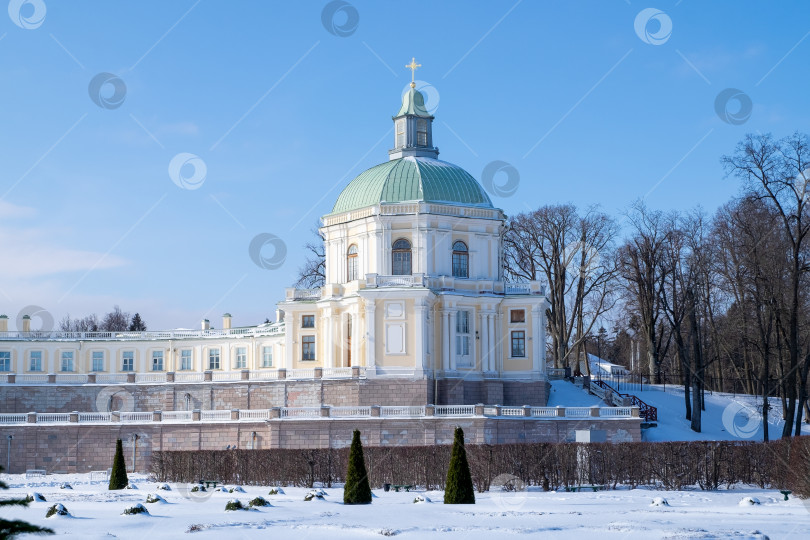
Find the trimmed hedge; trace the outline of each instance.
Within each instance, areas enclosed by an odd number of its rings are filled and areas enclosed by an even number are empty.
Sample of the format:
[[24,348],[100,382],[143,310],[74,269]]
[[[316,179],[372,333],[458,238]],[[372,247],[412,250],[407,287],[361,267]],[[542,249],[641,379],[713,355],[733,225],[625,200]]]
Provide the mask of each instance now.
[[[788,489],[803,497],[810,497],[810,437],[806,436],[768,442],[718,441],[610,443],[536,443],[501,445],[466,445],[466,452],[474,485],[479,492],[488,490],[492,480],[502,474],[514,475],[528,485],[559,489],[572,485],[591,484],[641,486],[654,486],[670,490],[692,485],[709,490],[741,483],[767,488]],[[326,486],[345,481],[349,449],[283,450],[157,451],[152,454],[151,471],[160,482],[194,482],[200,478],[217,478],[224,482],[246,485],[287,485],[311,487],[316,483]],[[417,485],[427,489],[444,489],[451,449],[450,445],[410,447],[404,446],[363,448],[370,485],[379,489],[384,483]]]

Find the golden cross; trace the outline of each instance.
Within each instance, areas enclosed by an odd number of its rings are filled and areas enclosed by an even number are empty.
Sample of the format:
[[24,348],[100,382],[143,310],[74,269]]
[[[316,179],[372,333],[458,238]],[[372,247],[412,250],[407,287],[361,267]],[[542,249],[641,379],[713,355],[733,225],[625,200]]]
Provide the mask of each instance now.
[[415,57],[412,57],[412,62],[404,67],[411,69],[412,73],[412,78],[411,87],[415,89],[415,70],[419,67],[421,67],[421,64],[417,64],[415,60]]

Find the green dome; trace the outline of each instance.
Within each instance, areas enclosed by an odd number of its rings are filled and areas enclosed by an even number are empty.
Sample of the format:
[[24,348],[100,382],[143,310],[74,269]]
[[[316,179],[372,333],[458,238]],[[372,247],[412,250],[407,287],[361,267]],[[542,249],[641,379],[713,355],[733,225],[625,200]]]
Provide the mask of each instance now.
[[457,166],[437,159],[410,156],[386,162],[366,170],[349,183],[339,196],[332,210],[332,215],[382,203],[394,203],[419,201],[488,208],[493,208],[491,201],[482,187],[468,172]]

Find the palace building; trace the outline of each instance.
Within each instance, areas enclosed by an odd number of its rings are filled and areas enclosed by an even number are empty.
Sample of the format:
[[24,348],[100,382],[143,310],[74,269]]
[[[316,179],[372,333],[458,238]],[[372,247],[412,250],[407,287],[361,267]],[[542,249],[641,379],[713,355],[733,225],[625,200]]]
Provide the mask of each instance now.
[[440,159],[433,137],[433,116],[426,110],[424,97],[412,83],[394,117],[395,133],[388,160],[361,173],[348,184],[320,223],[325,245],[325,285],[307,290],[288,288],[278,306],[276,322],[248,327],[232,327],[232,316],[224,314],[221,327],[215,330],[206,319],[199,330],[124,332],[63,332],[32,329],[30,317],[21,318],[18,329],[9,331],[7,316],[0,316],[0,437],[8,441],[6,458],[10,472],[29,470],[84,472],[107,468],[117,439],[123,440],[136,470],[148,470],[152,452],[169,450],[342,448],[350,444],[353,430],[360,429],[365,443],[373,446],[450,444],[456,426],[463,426],[468,442],[484,444],[579,440],[579,432],[600,433],[603,441],[641,440],[639,408],[627,402],[615,407],[548,407],[549,375],[559,379],[561,370],[547,370],[545,356],[547,299],[539,282],[507,283],[502,275],[504,216],[474,177],[462,168]]
[[207,319],[200,330],[125,332],[33,332],[27,317],[17,331],[9,331],[7,316],[0,316],[0,370],[16,383],[66,383],[180,382],[325,378],[336,379],[355,377],[366,379],[404,379],[422,384],[421,399],[439,403],[488,402],[544,405],[546,401],[545,314],[548,304],[539,282],[511,284],[504,281],[502,259],[505,216],[474,177],[462,168],[440,159],[432,131],[434,117],[426,110],[424,97],[412,83],[394,117],[394,147],[388,151],[388,160],[361,173],[342,190],[330,213],[322,217],[320,230],[325,242],[325,285],[315,290],[288,289],[278,307],[278,322],[233,329],[229,313],[224,315],[220,329],[212,329]]

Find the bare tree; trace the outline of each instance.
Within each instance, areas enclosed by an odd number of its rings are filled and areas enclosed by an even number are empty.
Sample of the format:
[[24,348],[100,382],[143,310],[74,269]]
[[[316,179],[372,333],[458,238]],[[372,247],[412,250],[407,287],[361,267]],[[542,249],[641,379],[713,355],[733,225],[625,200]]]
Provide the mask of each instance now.
[[304,288],[313,288],[322,287],[325,282],[325,261],[324,238],[318,229],[316,228],[311,230],[315,239],[304,244],[308,254],[304,264],[298,269],[298,276],[294,286]]
[[102,331],[111,331],[116,332],[129,330],[130,317],[129,313],[122,311],[118,305],[115,305],[112,311],[106,314],[102,319],[99,329]]
[[738,145],[733,155],[721,158],[727,173],[735,176],[742,181],[750,196],[755,197],[774,209],[780,218],[781,228],[790,245],[789,298],[785,336],[789,367],[784,375],[784,384],[787,395],[787,408],[782,437],[790,436],[795,425],[797,435],[800,431],[802,403],[797,407],[797,389],[799,385],[806,386],[806,380],[800,380],[799,375],[808,372],[804,368],[805,356],[801,350],[801,340],[799,336],[801,297],[804,293],[801,289],[802,275],[810,270],[805,255],[806,242],[810,228],[810,217],[808,210],[808,189],[810,185],[810,143],[806,134],[797,133],[776,142],[770,135],[748,135]]
[[619,270],[624,282],[628,307],[637,314],[639,321],[648,359],[648,365],[652,381],[657,384],[661,382],[661,360],[669,344],[669,336],[665,340],[666,330],[661,322],[664,316],[663,291],[667,281],[667,270],[664,260],[667,240],[673,229],[673,218],[661,212],[649,210],[639,201],[633,207],[628,217],[633,228],[631,236],[619,250]]
[[535,280],[542,274],[547,283],[550,306],[547,316],[556,367],[570,366],[572,353],[577,360],[584,351],[585,341],[602,315],[614,306],[615,272],[614,244],[618,229],[614,220],[596,208],[589,209],[582,216],[572,204],[544,206],[535,211],[516,215],[509,220],[504,238],[504,268],[507,279],[514,281]]

